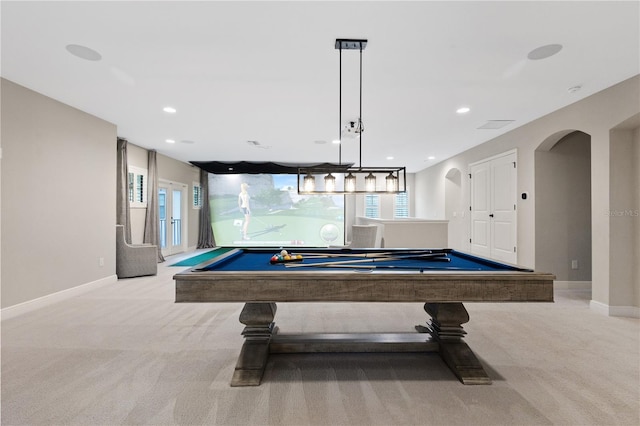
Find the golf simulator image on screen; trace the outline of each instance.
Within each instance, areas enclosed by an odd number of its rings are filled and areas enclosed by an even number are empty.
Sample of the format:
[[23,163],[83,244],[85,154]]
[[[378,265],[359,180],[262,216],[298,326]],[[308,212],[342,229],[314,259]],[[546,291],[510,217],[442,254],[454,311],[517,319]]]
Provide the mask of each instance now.
[[291,246],[324,247],[344,244],[344,195],[302,195],[297,193],[297,175],[285,174],[227,174],[223,175],[209,174],[209,203],[211,211],[211,222],[216,244],[220,246]]

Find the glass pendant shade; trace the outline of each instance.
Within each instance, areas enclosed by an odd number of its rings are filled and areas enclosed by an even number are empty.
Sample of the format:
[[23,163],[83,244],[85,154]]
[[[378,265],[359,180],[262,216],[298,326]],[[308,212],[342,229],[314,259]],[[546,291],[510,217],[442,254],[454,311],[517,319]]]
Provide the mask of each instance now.
[[356,177],[351,173],[350,173],[345,177],[344,182],[345,193],[346,192],[355,192],[356,188]]
[[368,176],[365,177],[365,185],[366,191],[371,192],[375,192],[376,186],[376,177],[370,172]]
[[389,175],[385,178],[386,180],[386,188],[387,192],[397,192],[398,190],[398,178],[397,178],[392,174],[394,173],[389,173]]
[[309,173],[304,177],[303,182],[304,191],[307,192],[311,192],[315,191],[315,177],[313,176]]
[[336,178],[330,173],[324,178],[325,186],[325,191],[328,192],[334,192],[335,190]]

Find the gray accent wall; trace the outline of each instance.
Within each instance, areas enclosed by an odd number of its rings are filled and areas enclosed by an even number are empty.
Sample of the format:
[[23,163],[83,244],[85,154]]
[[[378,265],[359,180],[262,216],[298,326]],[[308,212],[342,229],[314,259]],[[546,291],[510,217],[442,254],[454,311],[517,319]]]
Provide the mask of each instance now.
[[[611,268],[610,273],[610,279],[612,286],[610,293],[610,304],[616,306],[629,306],[631,301],[635,302],[634,306],[640,306],[640,276],[638,266],[640,262],[640,145],[639,137],[640,133],[640,127],[630,128],[625,124],[611,131],[610,162],[611,181],[610,208],[606,211],[597,213],[607,216],[610,222],[611,241],[615,244],[612,248],[610,259]],[[635,122],[640,122],[640,116]]]
[[[559,140],[550,150],[536,150],[535,155],[535,183],[536,193],[535,212],[536,218],[535,263],[537,269],[553,272],[559,281],[591,281],[592,242],[591,219],[590,136],[581,132],[573,132]],[[578,265],[572,269],[573,260]]]
[[[188,185],[187,194],[187,223],[188,227],[187,232],[187,246],[191,249],[196,249],[198,238],[199,210],[192,207],[193,199],[193,182],[199,182],[199,168],[192,165],[179,161],[158,153],[157,158],[158,178]],[[139,244],[143,242],[146,208],[140,208],[132,207],[130,210],[132,238],[132,244]],[[128,164],[143,169],[148,169],[148,150],[135,144],[134,140],[128,140],[127,150]]]
[[[6,80],[1,79],[1,139],[2,143],[1,198],[2,211],[1,218],[1,306],[4,308],[81,285],[115,276],[115,246],[116,126],[108,122]],[[100,266],[100,258],[104,259],[104,266]]]
[[199,168],[189,164],[175,160],[162,154],[157,154],[157,163],[159,178],[171,181],[185,184],[188,186],[187,193],[187,221],[188,226],[187,233],[187,245],[189,249],[195,249],[198,242],[199,214],[199,209],[192,208],[193,200],[193,182],[199,182]]
[[[469,200],[469,182],[465,177],[469,164],[517,148],[518,167],[517,190],[519,195],[525,192],[529,195],[526,200],[519,198],[517,206],[518,216],[517,236],[518,246],[518,264],[536,268],[536,234],[538,226],[545,226],[536,221],[535,150],[548,149],[564,136],[575,131],[582,131],[591,137],[591,184],[592,302],[604,307],[617,306],[640,307],[638,297],[628,299],[629,287],[634,289],[633,294],[638,294],[637,254],[634,262],[623,265],[627,270],[635,268],[632,281],[621,281],[617,279],[616,265],[611,260],[624,258],[627,244],[622,244],[615,229],[611,232],[612,219],[607,213],[612,207],[610,196],[612,185],[612,173],[623,173],[622,180],[631,181],[637,174],[637,160],[630,174],[619,169],[615,163],[610,162],[610,156],[617,157],[616,147],[612,154],[610,148],[613,143],[611,131],[640,113],[640,76],[636,76],[531,122],[522,125],[481,145],[439,163],[416,174],[415,183],[416,216],[429,219],[445,219],[445,178],[450,170],[457,169],[463,172],[462,191],[464,200]],[[638,218],[632,218],[633,230],[638,233]],[[637,124],[633,124],[628,131],[637,135]],[[637,159],[636,150],[626,151]],[[637,243],[632,243],[634,249],[638,252]],[[459,224],[464,228],[469,220]],[[468,229],[463,229],[466,233],[468,242]],[[477,130],[483,132],[491,132],[487,130]]]

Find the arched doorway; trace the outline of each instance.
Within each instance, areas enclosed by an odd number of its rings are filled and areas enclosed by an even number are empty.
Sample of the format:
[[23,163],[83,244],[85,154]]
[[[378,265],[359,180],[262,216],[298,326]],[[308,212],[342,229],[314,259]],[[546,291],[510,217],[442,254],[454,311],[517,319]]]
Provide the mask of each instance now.
[[574,130],[565,130],[552,135],[541,143],[535,153],[535,261],[536,269],[554,273],[557,277],[556,284],[559,288],[573,288],[590,289],[592,276],[591,187],[591,136],[583,132]]

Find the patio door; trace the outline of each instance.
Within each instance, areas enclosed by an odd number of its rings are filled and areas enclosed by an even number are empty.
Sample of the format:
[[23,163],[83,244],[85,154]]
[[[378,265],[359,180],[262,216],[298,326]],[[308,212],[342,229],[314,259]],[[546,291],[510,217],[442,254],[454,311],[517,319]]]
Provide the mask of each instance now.
[[186,217],[187,185],[179,183],[166,181],[160,181],[158,194],[159,214],[160,244],[163,256],[168,256],[186,251]]

